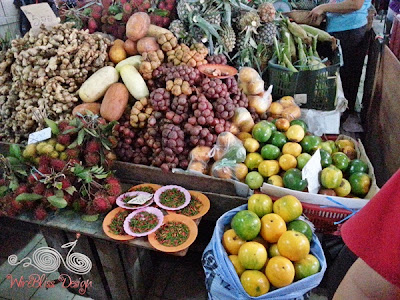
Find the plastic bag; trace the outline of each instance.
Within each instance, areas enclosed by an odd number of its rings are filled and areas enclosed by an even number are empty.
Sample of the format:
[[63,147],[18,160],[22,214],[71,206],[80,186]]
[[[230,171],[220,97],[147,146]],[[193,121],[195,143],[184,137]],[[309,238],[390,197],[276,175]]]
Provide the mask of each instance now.
[[243,107],[240,107],[235,110],[235,113],[232,119],[233,124],[238,127],[239,131],[242,132],[250,132],[252,129],[254,125],[254,121],[250,113],[247,109]]
[[238,276],[221,242],[225,227],[230,224],[233,217],[237,212],[247,209],[247,203],[227,212],[218,219],[210,242],[204,251],[202,257],[202,263],[206,278],[205,283],[208,293],[209,300],[220,300],[255,299],[259,300],[270,299],[279,300],[304,299],[304,295],[312,289],[319,285],[323,277],[327,267],[325,257],[320,243],[314,234],[311,244],[311,253],[318,258],[321,266],[321,271],[311,276],[293,283],[288,286],[271,291],[264,295],[257,297],[251,297],[246,293],[241,284]]
[[246,157],[246,150],[243,145],[241,140],[240,140],[231,133],[229,132],[222,132],[218,137],[215,145],[212,150],[210,154],[216,162],[224,158],[226,159],[235,161],[237,163],[245,161]]
[[210,159],[210,156],[211,148],[206,146],[198,146],[194,148],[193,148],[189,155],[189,159],[190,161],[187,170],[193,172],[198,172],[203,174],[207,174],[208,163]]
[[283,97],[279,100],[272,103],[271,104],[268,110],[268,112],[272,118],[276,119],[281,118],[285,118],[290,121],[301,118],[301,111],[300,107],[296,104],[293,97],[289,96],[284,96],[286,97]]
[[224,158],[223,159],[214,163],[211,168],[211,175],[218,178],[227,179],[231,179],[238,180],[238,179],[235,174],[237,163],[235,160],[231,160]]

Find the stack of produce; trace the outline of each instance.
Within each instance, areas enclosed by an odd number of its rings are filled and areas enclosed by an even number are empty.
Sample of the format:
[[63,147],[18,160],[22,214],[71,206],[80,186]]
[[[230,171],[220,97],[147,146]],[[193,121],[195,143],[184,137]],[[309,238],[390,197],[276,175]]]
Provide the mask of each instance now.
[[[301,120],[289,120],[285,118],[280,118],[270,122],[265,120],[258,123],[253,127],[251,134],[242,132],[238,135],[247,151],[247,155],[244,162],[250,172],[246,176],[245,182],[253,189],[259,189],[264,182],[277,186],[302,191],[307,191],[307,181],[302,179],[302,170],[316,150],[320,149],[322,171],[320,177],[321,189],[319,193],[335,196],[346,197],[366,197],[371,184],[371,179],[368,174],[368,167],[366,163],[356,158],[357,154],[354,143],[350,140],[322,141],[321,137],[315,136],[307,133],[307,124]],[[289,101],[290,97],[284,97],[281,102]]]
[[274,21],[276,12],[274,6],[270,3],[263,3],[259,5],[257,1],[243,3],[240,1],[207,1],[196,3],[186,0],[179,0],[177,5],[178,19],[172,22],[169,28],[178,38],[182,42],[192,41],[205,43],[209,49],[211,54],[218,54],[222,53],[229,54],[237,66],[248,66],[257,68],[260,72],[264,70],[273,53],[273,39],[276,35],[277,29]]
[[326,68],[326,64],[322,62],[321,58],[317,51],[317,43],[331,43],[332,49],[336,48],[336,39],[328,33],[324,31],[305,24],[300,25],[284,17],[280,24],[281,42],[275,41],[275,51],[277,58],[277,63],[293,72],[308,70],[317,70]]
[[35,36],[29,33],[22,38],[13,40],[10,49],[6,52],[5,59],[0,65],[0,82],[3,86],[0,90],[0,135],[4,141],[17,143],[26,140],[28,134],[42,128],[44,124],[44,118],[50,118],[60,120],[66,120],[71,119],[71,113],[74,106],[78,101],[77,92],[81,85],[91,73],[105,66],[108,62],[107,48],[110,44],[109,40],[97,35],[91,35],[86,32],[72,28],[73,23],[66,23],[61,25],[57,25],[50,30],[43,28],[39,35]]
[[292,195],[285,196],[273,202],[269,196],[262,194],[255,194],[248,199],[248,210],[238,211],[231,221],[231,229],[227,229],[223,234],[222,243],[245,291],[251,296],[256,297],[268,293],[271,288],[282,288],[319,272],[321,267],[319,259],[309,252],[312,242],[312,229],[308,223],[299,219],[302,213],[302,203]]
[[[226,131],[239,132],[231,122],[237,108],[246,108],[248,104],[247,96],[241,90],[235,77],[221,79],[208,77],[199,72],[197,67],[208,62],[205,58],[212,59],[226,60],[225,56],[209,57],[207,48],[201,42],[190,45],[179,44],[176,37],[169,31],[150,24],[149,16],[144,13],[136,13],[129,19],[126,29],[128,38],[125,42],[117,40],[109,51],[110,59],[117,64],[115,68],[108,66],[101,69],[94,74],[84,83],[79,91],[80,98],[85,102],[78,110],[96,108],[107,121],[119,121],[119,125],[115,126],[114,134],[118,140],[116,151],[118,158],[124,161],[157,166],[167,171],[175,167],[187,168],[189,162],[188,157],[190,150],[197,146],[213,146],[219,133]],[[128,57],[126,43],[133,43],[136,55]],[[261,83],[263,92],[263,82],[255,70],[258,89]],[[95,103],[102,99],[101,105]],[[250,92],[257,93],[249,87]],[[248,83],[254,78],[250,76]],[[102,85],[97,84],[101,79]],[[120,77],[123,83],[118,82]]]
[[48,212],[66,207],[70,207],[77,211],[90,215],[95,215],[89,219],[97,219],[97,214],[106,212],[111,209],[122,189],[119,182],[108,169],[115,157],[111,149],[115,141],[111,134],[113,123],[105,124],[105,120],[93,115],[75,118],[69,122],[61,121],[58,125],[52,121],[46,120],[53,132],[54,137],[49,140],[29,145],[22,151],[18,145],[13,144],[10,148],[10,153],[8,157],[0,156],[0,170],[2,170],[2,178],[0,182],[0,214],[14,216],[25,210],[34,210],[35,217],[40,220],[45,219]]
[[130,0],[132,1],[120,0],[115,1],[109,0],[96,1],[90,0],[79,0],[76,7],[70,7],[66,4],[60,7],[60,16],[63,22],[74,22],[77,29],[88,29],[91,34],[98,31],[110,34],[119,39],[125,39],[125,27],[129,19],[134,13],[139,12],[149,13],[152,24],[163,27],[168,27],[170,23],[175,17],[175,0],[161,0],[157,1],[141,0]]

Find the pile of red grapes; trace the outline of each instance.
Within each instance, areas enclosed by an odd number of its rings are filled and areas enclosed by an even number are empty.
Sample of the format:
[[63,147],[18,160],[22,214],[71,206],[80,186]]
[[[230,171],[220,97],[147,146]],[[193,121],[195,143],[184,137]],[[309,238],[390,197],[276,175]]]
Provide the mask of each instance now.
[[[164,171],[168,171],[174,168],[187,168],[189,162],[188,158],[191,150],[197,146],[207,146],[211,147],[215,144],[218,134],[232,129],[231,120],[237,107],[248,107],[248,99],[240,90],[234,77],[223,79],[209,78],[199,72],[198,69],[183,65],[174,67],[170,64],[163,64],[153,72],[153,79],[146,81],[150,91],[149,102],[153,110],[145,128],[134,128],[129,124],[129,111],[120,119],[119,124],[115,128],[114,134],[118,139],[116,154],[120,160],[140,164],[152,165],[159,167]],[[192,95],[183,95],[175,96],[166,90],[166,81],[177,78],[188,81],[193,91]],[[226,63],[226,58],[220,56],[210,58],[210,62]]]

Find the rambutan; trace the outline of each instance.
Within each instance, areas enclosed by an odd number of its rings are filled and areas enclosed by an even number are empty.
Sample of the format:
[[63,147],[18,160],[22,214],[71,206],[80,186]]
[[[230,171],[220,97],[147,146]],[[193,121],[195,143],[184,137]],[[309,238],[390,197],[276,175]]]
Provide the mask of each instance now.
[[22,210],[23,206],[24,205],[20,202],[18,200],[17,202],[14,198],[10,203],[14,210],[18,212]]
[[111,206],[113,206],[116,202],[117,196],[107,196],[107,200],[108,200]]
[[3,178],[1,178],[0,181],[0,186],[2,186],[7,185],[6,180]]
[[128,22],[131,15],[132,14],[126,14],[124,13],[122,17],[122,21],[123,23],[127,23]]
[[61,172],[65,167],[66,166],[66,162],[60,159],[52,159],[50,163],[51,167],[57,172]]
[[33,184],[39,180],[41,176],[37,173],[33,174],[30,174],[27,178],[28,183]]
[[14,192],[15,196],[17,196],[24,193],[29,193],[29,189],[27,185],[25,184],[21,184]]
[[133,8],[131,4],[130,3],[127,3],[123,4],[123,8],[122,6],[124,14],[132,14],[133,10]]
[[105,187],[109,195],[113,196],[117,196],[121,194],[121,187],[120,183],[117,178],[113,177],[110,177],[106,179],[106,183]]
[[114,16],[108,16],[107,21],[108,24],[112,25],[116,23],[116,20]]
[[110,203],[105,195],[101,193],[97,193],[93,201],[93,207],[96,212],[101,213],[106,212],[111,209],[111,207]]
[[[71,136],[67,134],[62,134],[58,136],[57,137],[57,142],[63,145],[68,145],[70,144]],[[92,18],[91,20],[93,20]]]
[[71,206],[73,202],[74,199],[72,195],[65,193],[64,195],[64,199],[67,203],[68,206]]
[[86,145],[85,150],[87,153],[98,152],[99,152],[100,148],[100,143],[96,140],[92,139],[94,140],[90,140]]
[[101,5],[96,4],[91,6],[92,10],[92,12],[96,12],[101,14],[101,13],[103,9]]
[[75,158],[71,159],[70,159],[68,163],[73,166],[75,166],[75,164],[77,164],[81,165],[81,161],[79,159]]
[[52,189],[47,189],[46,191],[45,189],[44,196],[46,198],[53,196],[54,196],[54,190]]
[[50,162],[51,158],[47,156],[43,155],[44,156],[40,156],[39,161],[39,168],[40,166],[44,166],[48,167],[50,164]]
[[[46,165],[41,165],[43,166],[39,166],[38,169],[39,172],[44,175],[52,173],[51,172],[50,167]],[[38,173],[33,174],[35,175],[37,179],[41,178],[41,175]]]
[[58,127],[60,132],[63,132],[68,125],[69,125],[68,121],[62,121],[58,123]]
[[45,186],[44,184],[40,182],[35,182],[37,183],[33,186],[32,191],[32,192],[36,194],[43,195],[45,191]]
[[[89,33],[95,33],[98,28],[98,26],[96,20],[94,18],[90,18],[88,21],[88,25]],[[100,17],[102,16],[98,15],[98,19],[102,18]]]
[[62,184],[62,189],[66,189],[71,186],[71,183],[68,178],[64,178],[61,180],[60,181]]
[[72,159],[73,158],[78,158],[80,153],[80,150],[77,148],[71,148],[73,149],[68,149],[65,151],[68,157],[68,158]]
[[87,153],[84,158],[87,166],[92,166],[97,165],[100,161],[100,155],[97,153],[89,152],[91,153]]
[[131,0],[131,3],[134,8],[138,8],[139,6],[143,4],[143,0]]
[[47,211],[42,207],[40,206],[36,208],[34,214],[35,214],[35,218],[38,220],[44,220],[47,216]]
[[77,128],[74,126],[72,126],[68,124],[69,125],[65,126],[64,131],[63,129],[62,134],[72,134],[72,132],[67,132],[65,131],[69,131]]

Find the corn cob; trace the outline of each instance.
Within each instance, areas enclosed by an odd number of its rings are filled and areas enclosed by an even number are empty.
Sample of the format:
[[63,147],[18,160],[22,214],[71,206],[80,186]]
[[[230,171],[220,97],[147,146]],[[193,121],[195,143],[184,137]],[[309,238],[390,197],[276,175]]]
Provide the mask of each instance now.
[[294,22],[289,22],[291,21],[287,20],[287,25],[288,29],[295,37],[299,37],[305,44],[310,45],[312,41],[311,37],[308,36],[306,31],[298,24]]
[[311,35],[316,36],[318,36],[318,41],[325,42],[333,42],[331,41],[335,38],[325,31],[319,29],[305,24],[300,24],[302,25],[299,25],[303,30]]

